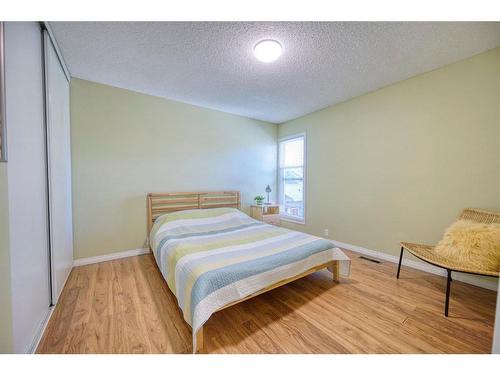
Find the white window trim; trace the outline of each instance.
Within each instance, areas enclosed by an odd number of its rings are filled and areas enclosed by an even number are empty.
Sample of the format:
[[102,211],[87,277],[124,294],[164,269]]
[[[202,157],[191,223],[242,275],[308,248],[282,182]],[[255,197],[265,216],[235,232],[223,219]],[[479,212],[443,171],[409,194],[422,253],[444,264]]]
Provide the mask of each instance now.
[[[278,185],[278,203],[280,206],[280,219],[284,221],[296,224],[300,224],[305,225],[307,213],[306,206],[307,180],[307,170],[306,166],[307,162],[307,141],[306,132],[302,132],[283,137],[278,139]],[[292,216],[286,215],[281,211],[281,190],[282,192],[281,180],[280,145],[281,142],[296,138],[303,137],[304,141],[303,170],[303,201],[304,219],[298,219]]]

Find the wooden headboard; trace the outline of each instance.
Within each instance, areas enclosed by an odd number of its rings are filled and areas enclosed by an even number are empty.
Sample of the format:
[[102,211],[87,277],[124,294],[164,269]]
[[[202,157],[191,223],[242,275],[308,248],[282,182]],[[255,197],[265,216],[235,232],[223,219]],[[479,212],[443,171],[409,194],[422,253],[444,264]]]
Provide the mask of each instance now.
[[147,220],[148,236],[156,218],[164,214],[181,210],[214,208],[221,207],[227,207],[240,208],[240,191],[206,191],[204,192],[187,192],[165,193],[149,193],[147,196]]

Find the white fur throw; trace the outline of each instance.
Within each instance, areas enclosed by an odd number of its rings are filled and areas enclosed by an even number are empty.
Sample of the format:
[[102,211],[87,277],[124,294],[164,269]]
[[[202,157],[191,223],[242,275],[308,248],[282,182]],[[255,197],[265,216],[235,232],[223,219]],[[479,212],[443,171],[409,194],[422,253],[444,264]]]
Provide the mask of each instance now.
[[451,260],[457,261],[468,267],[486,271],[500,272],[500,224],[495,223],[489,224],[479,223],[467,220],[457,220],[446,230],[442,239],[435,248],[436,253]]

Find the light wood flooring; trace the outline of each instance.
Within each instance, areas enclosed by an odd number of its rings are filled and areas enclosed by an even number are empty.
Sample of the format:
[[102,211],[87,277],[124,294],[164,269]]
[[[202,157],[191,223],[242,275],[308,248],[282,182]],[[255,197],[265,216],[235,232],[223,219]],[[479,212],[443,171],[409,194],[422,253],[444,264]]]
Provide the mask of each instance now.
[[[403,267],[399,281],[395,277],[396,265],[386,262],[379,264],[360,259],[358,254],[345,251],[352,259],[351,277],[334,284],[330,273],[324,270],[214,314],[205,325],[205,350],[209,353],[489,353],[491,349],[496,293],[456,281],[452,283],[450,318],[445,318],[443,313],[445,278]],[[174,297],[163,280],[150,254],[74,268],[69,278],[37,350],[38,353],[191,353],[191,330],[183,320]]]

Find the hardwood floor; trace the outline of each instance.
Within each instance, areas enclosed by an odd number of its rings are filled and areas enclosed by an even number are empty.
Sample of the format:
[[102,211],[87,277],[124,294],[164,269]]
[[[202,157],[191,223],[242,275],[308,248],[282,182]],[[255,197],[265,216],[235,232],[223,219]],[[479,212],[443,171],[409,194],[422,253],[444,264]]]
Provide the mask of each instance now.
[[[333,284],[330,272],[324,270],[214,314],[205,325],[205,348],[208,353],[490,353],[495,309],[496,293],[453,280],[449,319],[443,316],[445,278],[403,267],[400,280],[395,279],[396,265],[391,263],[376,264],[359,258],[357,253],[345,251],[352,259],[351,277]],[[191,353],[191,330],[183,320],[175,299],[163,280],[150,254],[74,268],[37,350],[38,353]]]

